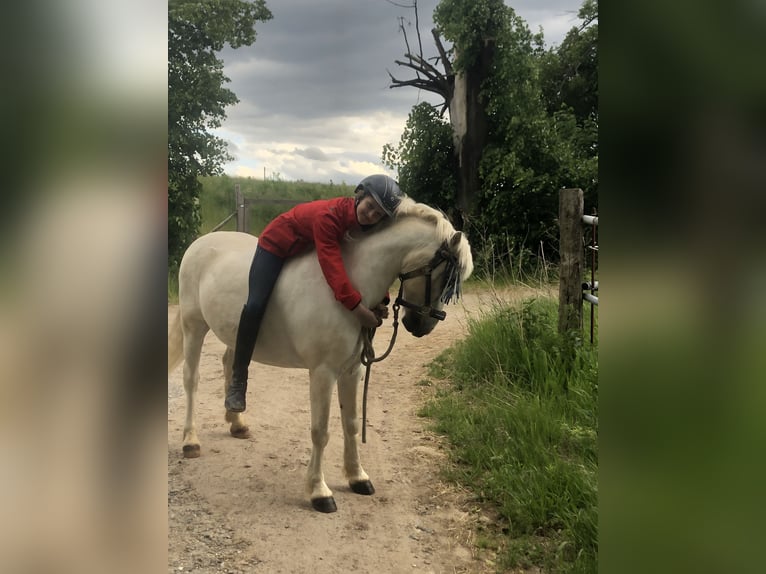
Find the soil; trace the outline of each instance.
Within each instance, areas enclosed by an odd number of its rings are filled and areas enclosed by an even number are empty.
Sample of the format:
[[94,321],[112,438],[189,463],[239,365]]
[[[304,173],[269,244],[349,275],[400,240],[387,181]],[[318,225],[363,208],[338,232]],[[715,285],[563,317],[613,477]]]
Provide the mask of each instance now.
[[[430,335],[417,339],[401,326],[395,348],[385,361],[373,365],[368,400],[367,443],[359,445],[362,463],[377,491],[372,497],[353,494],[344,478],[342,468],[342,438],[337,401],[333,403],[330,421],[330,441],[325,452],[323,469],[328,486],[333,490],[339,511],[328,515],[313,511],[304,491],[304,477],[310,454],[310,420],[307,371],[252,364],[246,416],[252,435],[244,440],[231,437],[224,419],[221,359],[225,346],[209,333],[202,351],[196,421],[202,450],[201,458],[183,459],[181,446],[186,403],[180,366],[168,378],[168,572],[302,574],[347,573],[364,574],[415,573],[481,573],[494,571],[490,554],[476,550],[474,528],[487,520],[469,494],[443,481],[441,474],[447,460],[443,439],[428,430],[429,422],[417,413],[436,389],[426,381],[428,363],[466,333],[468,320],[498,301],[530,296],[533,291],[516,289],[505,293],[467,293],[458,304],[446,306],[447,317]],[[392,333],[391,318],[376,333],[375,346],[378,353],[383,353]]]

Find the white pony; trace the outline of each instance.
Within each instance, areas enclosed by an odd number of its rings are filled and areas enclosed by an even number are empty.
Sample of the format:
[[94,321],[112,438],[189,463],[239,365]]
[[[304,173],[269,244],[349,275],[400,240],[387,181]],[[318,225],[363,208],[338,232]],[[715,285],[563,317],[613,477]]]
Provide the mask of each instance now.
[[[358,445],[357,390],[362,370],[363,332],[355,317],[336,301],[322,273],[314,250],[286,262],[276,284],[260,328],[252,360],[269,365],[309,369],[310,387],[312,452],[307,474],[307,487],[313,508],[323,512],[334,512],[337,506],[324,479],[321,463],[328,436],[328,421],[333,386],[337,381],[344,439],[344,470],[352,490],[359,494],[374,494],[374,489],[359,460]],[[460,284],[474,270],[470,247],[463,233],[456,231],[440,211],[403,197],[394,219],[380,223],[374,231],[347,237],[341,248],[349,278],[363,296],[362,303],[370,307],[381,301],[398,276],[402,284],[395,304],[405,307],[402,323],[413,336],[428,335],[443,316],[442,305],[454,296],[459,296]],[[200,237],[186,251],[179,269],[179,311],[168,332],[168,368],[170,373],[184,358],[183,380],[186,393],[186,414],[182,450],[187,459],[201,455],[194,417],[200,355],[205,335],[210,329],[227,347],[223,357],[225,388],[231,384],[234,348],[241,309],[247,297],[249,268],[258,240],[252,235],[234,232],[215,232]],[[225,416],[234,437],[250,436],[242,414],[227,411]]]

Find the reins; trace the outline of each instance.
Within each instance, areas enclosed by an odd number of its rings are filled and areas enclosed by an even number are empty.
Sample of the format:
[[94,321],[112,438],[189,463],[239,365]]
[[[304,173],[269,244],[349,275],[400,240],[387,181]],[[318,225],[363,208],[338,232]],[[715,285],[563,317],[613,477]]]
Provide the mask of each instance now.
[[400,293],[393,305],[393,333],[388,348],[380,357],[376,357],[372,342],[375,334],[376,328],[367,328],[363,329],[363,347],[361,357],[361,362],[366,368],[363,393],[363,411],[362,442],[366,443],[367,398],[369,381],[372,364],[384,360],[391,352],[395,343],[398,331],[398,317],[400,306],[399,300],[401,295],[401,286]]
[[[459,297],[460,291],[456,262],[444,245],[436,253],[429,263],[410,272],[399,274],[400,288],[396,299],[392,307],[394,314],[392,338],[386,351],[380,357],[376,357],[372,342],[376,328],[363,329],[363,347],[361,355],[361,362],[366,368],[363,393],[363,408],[362,443],[366,443],[367,399],[370,374],[372,364],[384,360],[392,351],[398,332],[398,316],[401,305],[441,321],[446,318],[446,312],[431,307],[432,273],[436,267],[445,262],[447,263],[447,279],[445,287],[440,297],[443,302],[447,302],[454,297]],[[420,276],[425,276],[425,305],[419,305],[403,300],[404,281]]]

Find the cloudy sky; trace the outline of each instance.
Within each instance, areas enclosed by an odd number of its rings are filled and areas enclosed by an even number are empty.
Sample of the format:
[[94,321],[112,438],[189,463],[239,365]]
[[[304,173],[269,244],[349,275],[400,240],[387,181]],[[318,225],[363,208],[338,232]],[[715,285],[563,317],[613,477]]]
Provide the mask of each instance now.
[[[405,17],[411,47],[416,41],[414,11],[393,4],[409,4],[409,0],[266,0],[274,19],[256,25],[257,39],[252,46],[222,52],[226,75],[232,80],[227,86],[236,93],[241,102],[227,109],[228,118],[215,133],[227,141],[235,161],[224,166],[225,172],[232,175],[298,180],[354,184],[367,175],[389,171],[380,163],[384,143],[397,144],[412,105],[424,100],[440,104],[438,96],[409,87],[390,89],[387,69],[398,79],[411,78],[413,74],[393,62],[405,53],[404,39],[399,28],[399,16]],[[578,24],[577,14],[582,0],[506,0],[536,33],[542,26],[547,46],[558,45],[571,27]],[[419,0],[418,9],[424,52],[427,57],[437,54],[430,32],[433,11],[439,0]]]

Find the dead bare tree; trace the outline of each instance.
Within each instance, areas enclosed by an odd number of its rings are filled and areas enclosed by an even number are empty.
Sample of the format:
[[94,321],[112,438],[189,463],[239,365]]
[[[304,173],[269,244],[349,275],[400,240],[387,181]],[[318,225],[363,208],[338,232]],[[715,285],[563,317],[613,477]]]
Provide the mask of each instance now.
[[[433,28],[432,33],[440,56],[432,59],[434,64],[430,63],[423,55],[421,39],[419,29],[418,34],[419,53],[413,54],[410,48],[403,16],[399,20],[406,47],[405,60],[394,60],[397,65],[411,69],[417,74],[415,78],[400,80],[394,77],[392,73],[387,70],[391,80],[391,88],[409,86],[428,91],[440,95],[444,100],[440,113],[442,116],[449,107],[454,95],[455,76],[452,65],[442,44],[437,31]],[[436,67],[440,61],[444,69],[444,73]]]
[[[456,73],[450,55],[454,57],[459,47],[455,46],[449,51],[445,49],[437,29],[432,29],[431,33],[439,56],[431,58],[424,57],[419,26],[417,0],[408,5],[388,1],[396,5],[414,10],[418,49],[416,54],[411,50],[403,17],[399,17],[399,25],[404,37],[406,50],[403,60],[395,60],[396,65],[415,71],[415,78],[399,79],[387,70],[391,80],[390,88],[410,86],[440,95],[444,99],[440,112],[442,116],[447,109],[453,132],[453,144],[459,167],[459,186],[456,199],[456,208],[463,218],[470,216],[479,190],[479,167],[483,149],[486,144],[489,126],[485,106],[480,97],[480,87],[491,71],[495,48],[494,40],[486,39],[477,58],[469,67]],[[463,222],[456,222],[461,228]]]

